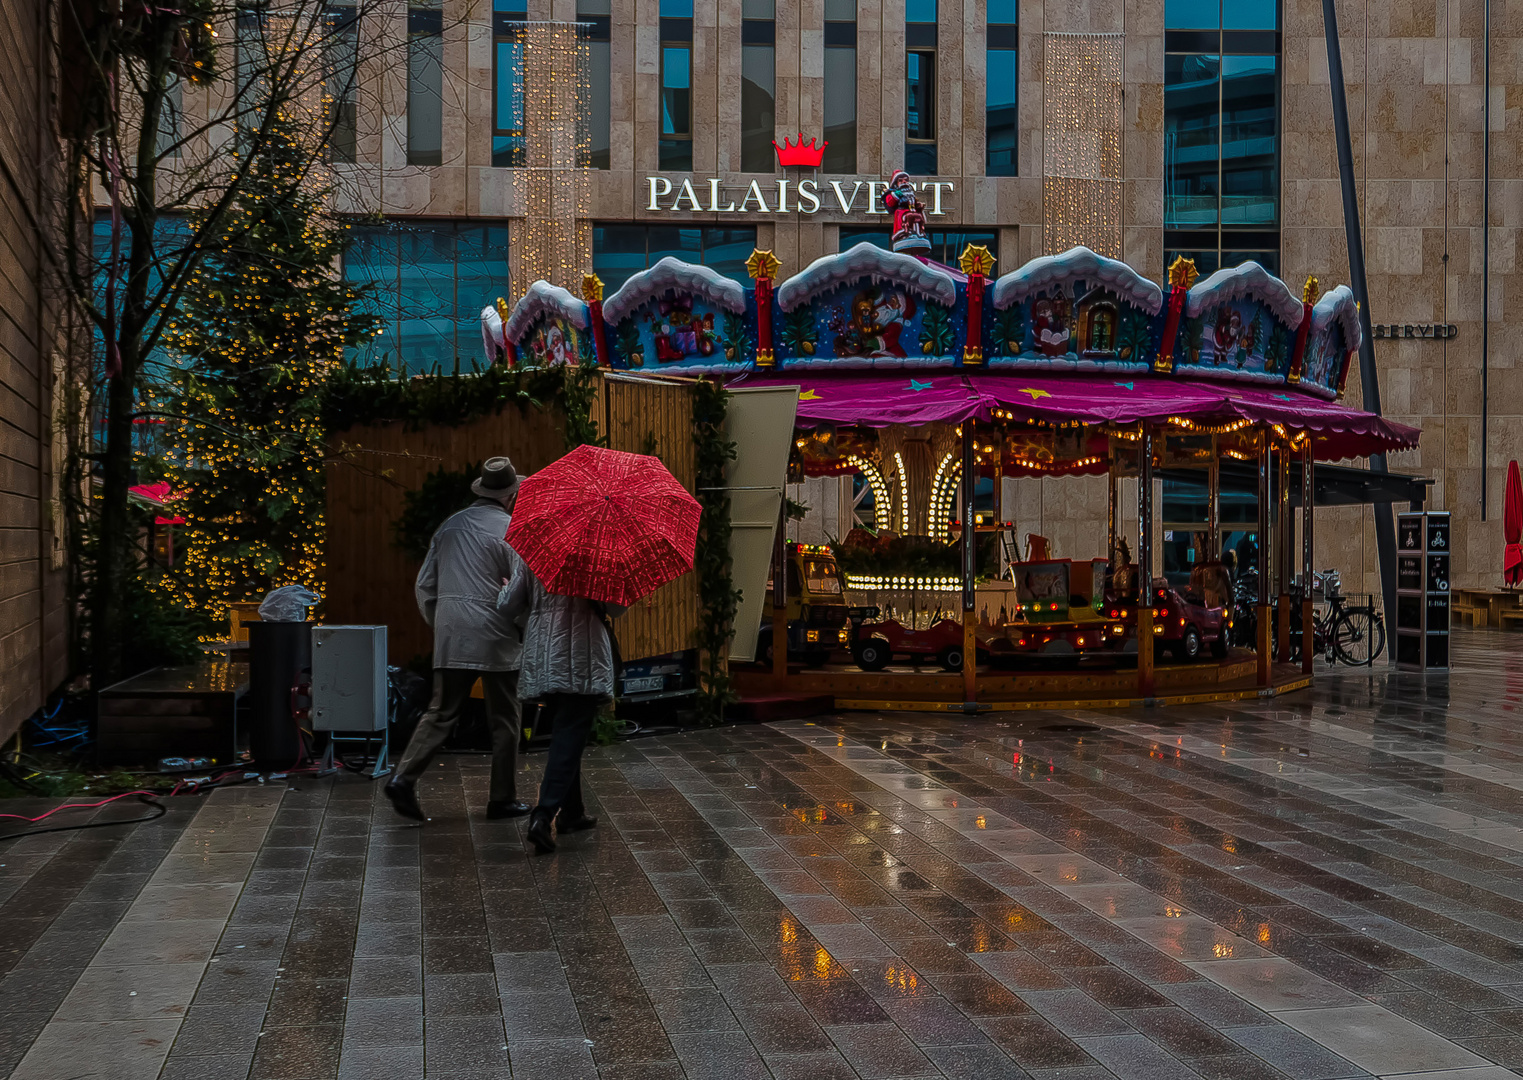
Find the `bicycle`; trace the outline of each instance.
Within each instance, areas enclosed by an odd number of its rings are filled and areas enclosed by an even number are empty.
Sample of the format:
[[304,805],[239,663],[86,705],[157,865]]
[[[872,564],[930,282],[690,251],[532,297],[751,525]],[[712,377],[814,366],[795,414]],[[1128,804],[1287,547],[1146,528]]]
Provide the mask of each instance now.
[[[1314,648],[1330,663],[1335,660],[1349,666],[1369,666],[1382,654],[1385,646],[1385,631],[1383,619],[1373,603],[1350,605],[1341,590],[1341,577],[1337,570],[1330,569],[1313,576],[1313,599],[1321,591],[1326,607],[1313,611],[1313,628]],[[1294,658],[1299,659],[1302,636],[1301,612],[1304,589],[1300,582],[1291,586],[1292,606],[1290,616],[1292,632],[1291,651]]]

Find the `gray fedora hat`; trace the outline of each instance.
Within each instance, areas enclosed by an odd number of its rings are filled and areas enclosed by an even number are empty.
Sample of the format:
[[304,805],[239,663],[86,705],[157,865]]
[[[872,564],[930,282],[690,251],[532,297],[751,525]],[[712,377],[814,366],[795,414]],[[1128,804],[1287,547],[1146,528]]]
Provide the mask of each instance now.
[[514,469],[510,459],[504,456],[497,456],[488,459],[482,464],[480,477],[471,483],[471,491],[480,497],[504,501],[516,493],[521,479]]

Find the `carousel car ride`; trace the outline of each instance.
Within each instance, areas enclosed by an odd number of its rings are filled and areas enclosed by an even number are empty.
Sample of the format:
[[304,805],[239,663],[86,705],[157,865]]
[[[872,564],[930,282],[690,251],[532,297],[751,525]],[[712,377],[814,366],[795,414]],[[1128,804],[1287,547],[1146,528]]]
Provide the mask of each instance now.
[[[961,671],[965,659],[963,627],[957,620],[946,618],[934,623],[925,630],[917,631],[892,619],[859,625],[852,646],[853,657],[859,667],[868,672],[880,671],[890,663],[895,656],[935,657],[946,670],[954,672]],[[974,664],[987,664],[990,654],[981,633]]]
[[[827,662],[832,652],[848,646],[853,638],[847,626],[849,614],[844,598],[842,577],[833,553],[827,546],[788,543],[785,549],[788,655],[813,666]],[[769,608],[761,623],[755,656],[758,662],[770,667],[774,657],[773,626]],[[767,591],[770,598],[774,584],[769,576]]]
[[1108,625],[1104,607],[1105,561],[1101,559],[1074,562],[1064,558],[1012,564],[1009,573],[1016,585],[1019,605],[1014,618],[1002,627],[1003,635],[989,646],[995,655],[1036,655],[1077,659],[1084,653],[1107,648]]
[[[1214,658],[1224,659],[1231,648],[1232,615],[1226,608],[1208,603],[1201,594],[1191,589],[1182,592],[1168,585],[1154,587],[1150,606],[1155,651],[1169,651],[1179,660],[1194,661],[1208,645]],[[1135,601],[1114,600],[1103,610],[1108,620],[1107,635],[1112,647],[1132,651],[1136,650],[1137,613]]]

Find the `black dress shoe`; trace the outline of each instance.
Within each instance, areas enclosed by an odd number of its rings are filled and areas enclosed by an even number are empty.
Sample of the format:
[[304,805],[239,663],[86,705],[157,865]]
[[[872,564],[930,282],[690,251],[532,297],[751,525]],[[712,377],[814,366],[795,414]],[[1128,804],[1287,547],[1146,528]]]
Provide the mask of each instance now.
[[584,831],[596,827],[598,818],[584,814],[569,819],[564,813],[559,815],[556,824],[557,832],[564,833]]
[[391,801],[395,811],[403,816],[420,822],[427,820],[419,805],[412,785],[402,781],[392,780],[385,785],[383,792]]
[[530,808],[526,803],[511,801],[488,802],[486,809],[486,818],[492,820],[507,819],[521,817],[530,813]]
[[556,851],[556,846],[551,829],[552,817],[549,813],[536,810],[531,817],[530,823],[527,831],[527,838],[540,854],[550,853]]

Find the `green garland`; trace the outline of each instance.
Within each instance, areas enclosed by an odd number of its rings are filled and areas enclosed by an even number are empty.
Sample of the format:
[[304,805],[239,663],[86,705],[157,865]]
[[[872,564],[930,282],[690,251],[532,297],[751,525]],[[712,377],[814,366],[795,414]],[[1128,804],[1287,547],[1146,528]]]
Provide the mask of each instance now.
[[726,467],[736,456],[735,444],[725,436],[728,394],[722,383],[699,379],[694,388],[692,412],[695,451],[697,497],[703,506],[695,557],[701,618],[695,639],[701,651],[698,714],[707,724],[723,723],[726,705],[736,700],[726,667],[725,658],[741,593],[733,586],[731,550],[731,504],[726,485]]
[[447,373],[437,366],[433,372],[411,377],[404,372],[394,373],[386,363],[365,368],[353,362],[338,369],[326,384],[322,409],[324,424],[329,432],[339,432],[363,425],[403,420],[413,431],[429,425],[456,426],[481,417],[498,413],[509,403],[523,409],[552,407],[568,416],[568,440],[571,433],[570,412],[566,400],[572,384],[585,382],[589,388],[589,406],[591,379],[578,368],[493,366],[482,369],[474,360],[469,371],[461,371],[457,360],[455,371]]

